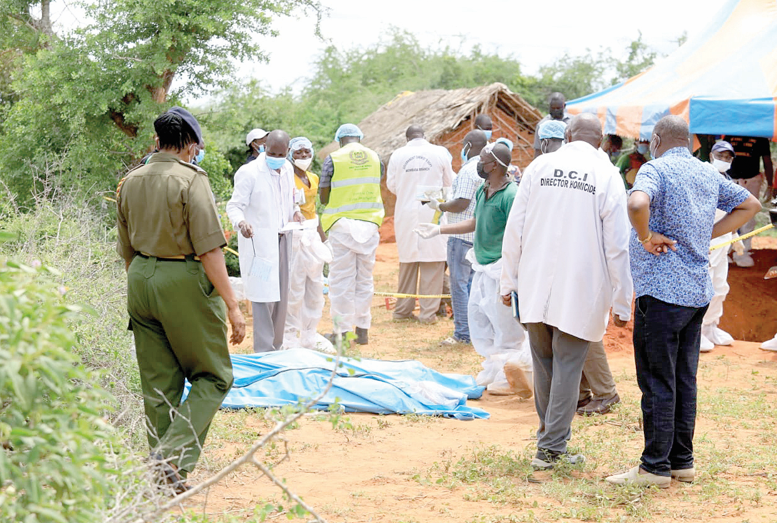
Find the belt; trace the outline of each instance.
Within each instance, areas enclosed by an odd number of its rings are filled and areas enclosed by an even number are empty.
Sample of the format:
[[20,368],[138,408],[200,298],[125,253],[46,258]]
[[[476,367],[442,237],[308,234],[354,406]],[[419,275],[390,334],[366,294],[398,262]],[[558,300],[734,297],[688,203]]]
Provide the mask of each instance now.
[[[195,255],[183,255],[163,257],[155,257],[159,260],[168,261],[186,261],[187,257],[192,257],[194,261],[200,261],[200,257]],[[136,254],[144,258],[149,258],[154,256],[150,254],[142,252],[137,252]]]

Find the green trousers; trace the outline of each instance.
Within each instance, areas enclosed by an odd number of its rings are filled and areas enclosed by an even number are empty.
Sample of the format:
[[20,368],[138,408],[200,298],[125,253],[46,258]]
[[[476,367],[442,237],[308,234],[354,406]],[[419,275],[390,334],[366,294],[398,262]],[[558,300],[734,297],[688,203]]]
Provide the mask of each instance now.
[[[192,258],[185,261],[163,260],[138,255],[133,259],[128,272],[128,310],[134,336],[148,428],[148,440],[153,451],[178,466],[180,474],[185,477],[196,465],[211,422],[234,381],[228,349],[225,305],[207,277],[201,264]],[[185,402],[181,404],[185,378],[190,382],[191,388]]]

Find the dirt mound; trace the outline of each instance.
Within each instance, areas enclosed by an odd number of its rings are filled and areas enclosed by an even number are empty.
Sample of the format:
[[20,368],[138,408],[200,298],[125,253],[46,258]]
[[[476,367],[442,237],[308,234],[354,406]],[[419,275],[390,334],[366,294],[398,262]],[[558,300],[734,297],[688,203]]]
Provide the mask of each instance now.
[[394,216],[389,217],[384,219],[381,226],[379,230],[380,238],[380,243],[396,243],[396,240],[394,226]]
[[777,279],[763,280],[764,275],[771,266],[777,265],[777,250],[772,249],[752,250],[755,266],[751,268],[740,268],[733,264],[729,266],[728,282],[731,288],[724,305],[724,313],[719,326],[738,340],[761,342],[772,338],[777,330]]

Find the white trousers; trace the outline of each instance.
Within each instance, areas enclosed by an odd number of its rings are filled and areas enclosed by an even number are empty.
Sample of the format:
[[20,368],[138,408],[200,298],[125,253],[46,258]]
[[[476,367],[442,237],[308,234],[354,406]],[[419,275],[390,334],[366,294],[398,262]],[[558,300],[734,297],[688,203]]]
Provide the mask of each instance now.
[[[748,179],[739,179],[733,180],[739,185],[747,189],[751,194],[757,198],[759,198],[760,192],[764,179],[763,174],[759,174],[752,178]],[[740,227],[739,232],[740,236],[750,233],[755,229],[755,218],[753,218]],[[750,254],[751,248],[752,238],[742,240],[745,248],[745,254]]]
[[371,306],[374,289],[373,274],[376,253],[380,238],[376,226],[374,235],[364,242],[359,242],[346,230],[333,227],[329,232],[329,243],[332,248],[333,260],[329,267],[329,284],[330,310],[335,332],[341,333],[353,330],[354,326],[363,329],[369,329],[371,324]]
[[292,256],[287,316],[285,328],[284,347],[289,348],[315,348],[317,340],[316,330],[321,318],[324,304],[323,285],[323,272],[324,262],[316,257],[310,242],[303,241],[303,236],[313,234],[317,236],[312,241],[319,241],[317,231],[294,231],[292,242]]
[[478,354],[484,357],[483,369],[476,378],[477,385],[504,388],[509,388],[503,369],[504,365],[509,362],[516,364],[525,372],[532,372],[532,363],[530,346],[524,327],[512,316],[512,308],[502,304],[500,293],[500,280],[502,260],[485,266],[480,265],[474,259],[472,250],[467,257],[472,263],[474,272],[468,305],[468,322],[472,344]]
[[[727,279],[728,271],[728,254],[730,246],[712,250],[709,256],[709,272],[712,282],[714,293],[707,310],[703,319],[703,325],[710,325],[717,326],[723,314],[723,304],[730,289]],[[711,246],[730,241],[733,237],[732,233],[728,233],[711,241]]]

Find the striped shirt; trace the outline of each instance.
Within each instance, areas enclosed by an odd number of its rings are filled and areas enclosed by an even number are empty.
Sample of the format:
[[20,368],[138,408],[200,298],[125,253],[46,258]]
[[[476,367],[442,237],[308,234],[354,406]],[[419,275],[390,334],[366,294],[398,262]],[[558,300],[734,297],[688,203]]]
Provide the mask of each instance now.
[[[474,217],[474,211],[476,202],[475,195],[479,187],[483,184],[484,180],[477,174],[477,164],[480,156],[474,156],[467,161],[461,168],[458,174],[453,181],[453,188],[452,199],[462,198],[470,201],[469,205],[464,211],[457,213],[447,212],[448,223],[452,224],[464,221]],[[474,243],[474,233],[467,233],[465,234],[455,234],[451,236],[470,243]]]

